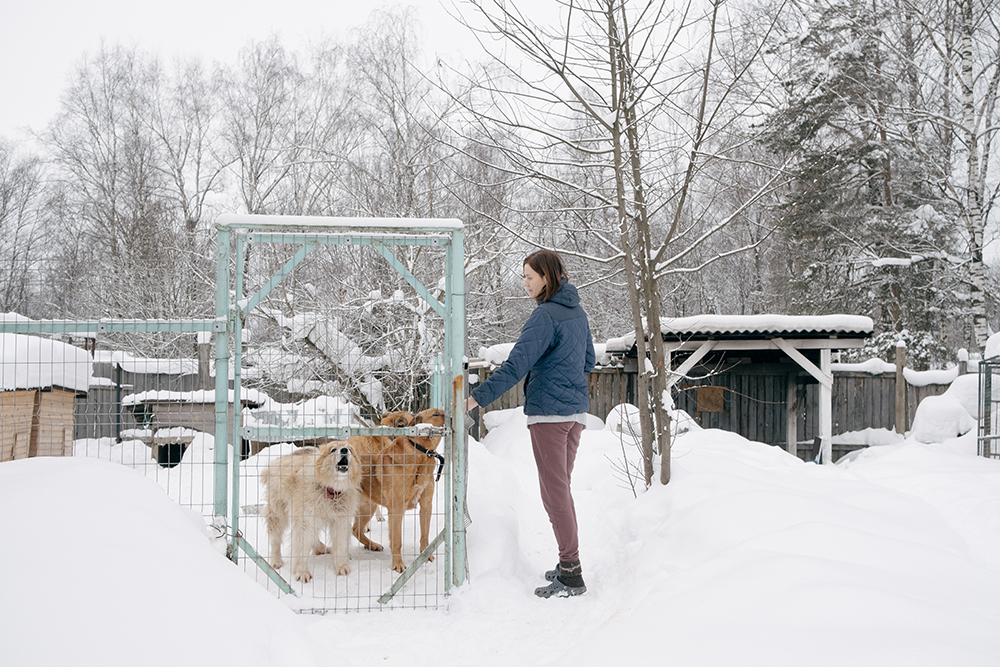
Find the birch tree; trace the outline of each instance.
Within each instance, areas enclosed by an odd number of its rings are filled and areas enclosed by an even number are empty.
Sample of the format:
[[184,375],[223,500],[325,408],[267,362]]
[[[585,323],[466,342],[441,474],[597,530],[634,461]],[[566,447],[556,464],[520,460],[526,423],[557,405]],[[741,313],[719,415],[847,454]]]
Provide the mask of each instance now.
[[851,303],[872,311],[880,328],[921,330],[951,338],[951,329],[958,329],[954,347],[983,348],[987,335],[986,293],[983,254],[987,222],[997,195],[998,181],[990,163],[997,120],[1000,43],[995,2],[896,0],[866,4],[822,1],[798,4],[785,44],[791,52],[785,76],[788,99],[771,118],[770,146],[783,154],[797,154],[798,182],[787,200],[799,207],[786,228],[805,261],[798,271],[798,293],[813,304]]

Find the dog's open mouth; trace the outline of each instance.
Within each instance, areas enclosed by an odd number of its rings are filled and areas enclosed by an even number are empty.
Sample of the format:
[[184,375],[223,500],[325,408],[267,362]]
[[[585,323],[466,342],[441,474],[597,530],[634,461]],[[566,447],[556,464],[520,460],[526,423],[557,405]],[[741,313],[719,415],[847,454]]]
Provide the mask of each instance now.
[[343,455],[338,461],[336,465],[336,470],[341,473],[345,473],[349,471],[349,457]]
[[339,491],[329,487],[326,487],[325,491],[327,499],[336,499],[340,497],[343,493],[343,491]]

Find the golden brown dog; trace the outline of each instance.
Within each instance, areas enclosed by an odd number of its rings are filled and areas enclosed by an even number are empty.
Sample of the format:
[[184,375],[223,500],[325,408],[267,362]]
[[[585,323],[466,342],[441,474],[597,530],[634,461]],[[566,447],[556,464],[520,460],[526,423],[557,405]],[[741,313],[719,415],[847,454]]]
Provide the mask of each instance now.
[[[269,563],[277,570],[284,565],[281,548],[284,533],[291,526],[290,555],[292,574],[297,581],[308,582],[313,578],[307,563],[310,550],[315,554],[333,553],[337,575],[349,575],[348,554],[352,522],[358,513],[361,496],[360,487],[362,467],[347,442],[331,441],[317,447],[305,447],[272,461],[260,474],[266,490],[267,500],[264,513],[270,542]],[[328,548],[320,539],[320,530],[326,527],[332,546]]]
[[[396,436],[352,436],[347,438],[360,462],[365,469],[371,465],[376,457],[391,445]],[[388,412],[380,419],[380,426],[403,428],[414,426],[415,418],[413,414],[407,411]]]
[[[403,572],[405,568],[402,558],[402,524],[405,511],[420,506],[420,552],[428,546],[436,467],[443,458],[435,452],[441,438],[426,436],[401,436],[392,439],[385,448],[372,457],[371,464],[362,472],[360,509],[354,524],[354,535],[367,549],[379,551],[384,548],[366,536],[367,526],[379,505],[386,507],[389,517],[389,535],[393,570]],[[443,427],[445,421],[444,411],[430,408],[416,415],[414,422]]]

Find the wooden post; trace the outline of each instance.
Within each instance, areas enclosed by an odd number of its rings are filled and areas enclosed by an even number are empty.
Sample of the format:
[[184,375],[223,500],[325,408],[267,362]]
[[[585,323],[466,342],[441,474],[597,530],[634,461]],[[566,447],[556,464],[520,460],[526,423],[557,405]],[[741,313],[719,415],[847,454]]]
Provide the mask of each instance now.
[[786,450],[794,456],[797,456],[797,414],[798,410],[797,399],[798,395],[797,386],[797,372],[788,372],[787,377],[786,404]]
[[904,375],[906,348],[904,341],[900,340],[897,343],[895,355],[896,374],[895,385],[895,422],[896,432],[900,434],[905,434],[906,430],[906,381]]
[[198,369],[198,388],[201,390],[210,390],[214,389],[214,385],[210,373],[211,332],[198,332],[197,337]]
[[819,435],[821,439],[820,457],[819,462],[825,464],[833,464],[832,450],[832,354],[829,348],[820,349],[820,370],[827,380],[819,384],[819,404],[818,408],[819,430]]

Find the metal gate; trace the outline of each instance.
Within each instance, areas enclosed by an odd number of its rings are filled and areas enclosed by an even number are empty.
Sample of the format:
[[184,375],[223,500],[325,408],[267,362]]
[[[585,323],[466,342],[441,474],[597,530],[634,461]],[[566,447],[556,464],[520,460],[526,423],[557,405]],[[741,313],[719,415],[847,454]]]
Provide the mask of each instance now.
[[[119,380],[103,378],[102,391],[115,395],[114,438],[71,440],[65,452],[113,459],[136,467],[158,481],[176,501],[202,512],[219,531],[231,559],[300,612],[437,606],[440,596],[466,580],[465,509],[466,437],[461,403],[465,389],[463,366],[465,331],[463,228],[457,220],[348,219],[281,216],[224,216],[217,221],[216,319],[200,320],[0,321],[4,343],[23,345],[27,334],[82,336],[93,342],[103,336],[194,335],[207,351],[211,335],[215,343],[215,391],[150,391],[134,393]],[[329,556],[315,555],[311,582],[295,582],[287,567],[275,572],[266,561],[267,541],[261,514],[265,501],[258,474],[276,458],[324,440],[370,435],[439,438],[442,453],[428,548],[416,550],[417,521],[412,511],[403,526],[405,571],[392,571],[392,554],[365,551],[355,542],[351,544],[352,574],[346,577],[330,571]],[[267,335],[295,338],[282,329],[282,317],[297,326],[314,301],[322,301],[322,283],[294,291],[287,286],[303,270],[326,249],[338,249],[339,257],[325,256],[328,265],[353,277],[397,275],[398,289],[380,299],[349,294],[349,284],[367,284],[364,280],[345,279],[339,286],[344,311],[381,308],[417,313],[415,336],[432,342],[406,350],[427,369],[420,387],[409,386],[411,403],[443,408],[446,422],[438,428],[377,427],[377,411],[387,403],[372,387],[389,383],[400,356],[385,355],[381,381],[374,372],[360,384],[365,410],[328,394],[350,388],[337,382],[319,388],[301,372],[282,389],[270,378],[278,400],[259,390]],[[335,329],[321,311],[309,313],[313,324],[332,336]],[[372,540],[388,544],[385,522],[371,521]],[[354,325],[359,335],[392,336],[393,331],[367,332],[361,317]],[[251,319],[265,310],[268,327],[255,326]],[[73,418],[56,429],[72,438]],[[424,335],[430,316],[440,336]],[[177,424],[201,423],[197,430],[176,428]],[[316,342],[295,339],[291,343],[305,347]],[[10,357],[28,361],[19,348]],[[341,368],[334,375],[350,376],[352,370]],[[349,350],[365,359],[368,350]],[[12,456],[23,449],[11,444]],[[295,309],[281,310],[295,301]],[[393,313],[385,313],[391,327]]]
[[[463,358],[465,333],[463,228],[456,220],[349,219],[247,215],[221,217],[216,225],[218,238],[217,321],[225,320],[226,328],[216,333],[216,395],[221,397],[230,357],[233,361],[232,384],[238,405],[247,363],[246,325],[255,311],[282,299],[271,299],[282,285],[313,256],[326,249],[331,266],[346,272],[339,286],[361,281],[359,274],[390,267],[443,323],[443,340],[429,402],[445,410],[446,424],[440,431],[445,456],[440,473],[444,494],[437,494],[432,520],[437,533],[420,553],[411,553],[407,567],[398,577],[390,566],[392,555],[354,550],[352,572],[347,578],[332,574],[329,568],[308,582],[296,583],[289,576],[274,571],[260,552],[264,541],[260,497],[241,493],[241,484],[257,485],[257,476],[271,460],[260,460],[259,443],[287,443],[277,454],[290,452],[289,443],[313,443],[328,439],[345,440],[352,436],[416,436],[418,427],[378,427],[354,422],[355,415],[340,414],[339,418],[320,423],[315,419],[290,425],[281,416],[259,409],[253,424],[244,423],[238,411],[230,428],[248,442],[250,458],[231,467],[231,500],[228,504],[232,558],[255,564],[279,592],[297,595],[295,606],[304,611],[348,610],[382,605],[435,606],[440,583],[446,593],[466,578],[465,521],[465,430],[461,404],[464,394]],[[303,324],[301,311],[291,326],[313,332],[309,344],[324,351],[344,373],[352,373],[351,363],[367,367],[366,353],[344,335],[337,317],[313,312],[314,319]],[[256,249],[257,256],[270,253],[275,269],[254,274],[247,269],[248,248]],[[426,529],[411,511],[403,527],[406,544],[416,544],[416,533]],[[387,545],[393,516],[386,522],[371,521],[370,530],[384,533],[378,541]],[[216,437],[223,437],[231,425],[219,422]],[[443,567],[433,559],[437,547],[443,547]],[[227,505],[224,498],[217,498],[217,512]],[[368,415],[368,423],[377,422],[378,412]],[[390,302],[405,298],[393,291]],[[269,318],[275,321],[285,316],[272,312]],[[378,408],[376,399],[369,397],[372,409]],[[436,282],[430,288],[425,283],[429,277]],[[215,414],[224,415],[221,403]],[[345,292],[344,299],[359,298]],[[424,275],[415,275],[420,264]],[[215,488],[226,488],[220,479]]]
[[979,362],[979,404],[978,451],[981,456],[1000,458],[1000,357],[994,357]]

